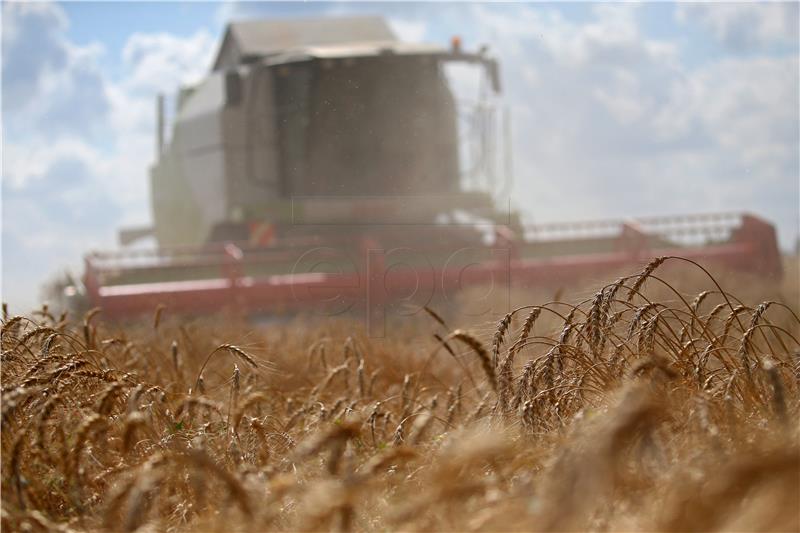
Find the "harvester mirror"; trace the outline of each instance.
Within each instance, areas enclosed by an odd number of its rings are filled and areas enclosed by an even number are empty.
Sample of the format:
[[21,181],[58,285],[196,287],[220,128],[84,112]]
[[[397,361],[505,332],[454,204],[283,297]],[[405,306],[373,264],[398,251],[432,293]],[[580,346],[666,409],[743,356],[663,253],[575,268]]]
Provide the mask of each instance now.
[[228,107],[236,106],[241,102],[242,96],[242,82],[241,77],[238,71],[230,71],[225,74],[225,102]]

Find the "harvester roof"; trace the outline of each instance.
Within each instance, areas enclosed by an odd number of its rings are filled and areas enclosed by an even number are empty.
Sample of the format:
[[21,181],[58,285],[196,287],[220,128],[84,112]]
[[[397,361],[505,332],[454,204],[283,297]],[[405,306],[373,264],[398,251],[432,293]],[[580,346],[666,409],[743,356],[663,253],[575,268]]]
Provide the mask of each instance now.
[[332,59],[361,58],[383,56],[431,56],[447,54],[448,50],[438,45],[395,42],[397,41],[376,41],[365,43],[354,43],[343,45],[319,46],[311,46],[294,49],[284,52],[271,55],[263,59],[263,63],[269,65],[276,65],[304,61],[312,59]]
[[343,45],[351,46],[357,43],[383,43],[390,46],[398,40],[382,17],[368,16],[356,17],[280,19],[233,22],[229,24],[213,66],[213,70],[222,70],[243,63],[278,54],[305,49],[335,46],[341,50]]

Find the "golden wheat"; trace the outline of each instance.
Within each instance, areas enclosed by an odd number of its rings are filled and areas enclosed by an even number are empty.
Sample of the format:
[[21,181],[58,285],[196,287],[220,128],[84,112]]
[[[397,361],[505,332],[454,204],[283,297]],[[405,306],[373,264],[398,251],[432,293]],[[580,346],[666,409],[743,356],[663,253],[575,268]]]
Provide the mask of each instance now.
[[[158,306],[149,322],[122,326],[106,322],[94,309],[75,323],[43,309],[30,317],[4,315],[2,331],[2,528],[11,531],[443,531],[800,531],[796,502],[800,497],[800,327],[795,301],[774,291],[751,302],[737,300],[701,268],[676,258],[658,258],[635,276],[621,277],[577,304],[556,301],[512,309],[484,324],[459,324],[449,314],[426,308],[419,324],[397,336],[374,340],[356,323],[341,321],[312,325],[301,321],[259,328],[228,316],[183,323]],[[667,261],[677,268],[696,268],[709,285],[689,294],[666,279]]]

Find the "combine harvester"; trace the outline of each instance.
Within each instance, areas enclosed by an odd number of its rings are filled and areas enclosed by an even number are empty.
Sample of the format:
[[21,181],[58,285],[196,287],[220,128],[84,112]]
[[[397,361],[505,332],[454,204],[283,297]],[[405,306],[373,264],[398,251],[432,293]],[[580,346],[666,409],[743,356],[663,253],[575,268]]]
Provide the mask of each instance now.
[[[199,85],[179,90],[170,139],[165,141],[164,99],[158,101],[158,160],[151,170],[153,227],[121,231],[123,246],[143,237],[155,237],[157,248],[90,253],[85,259],[83,298],[110,318],[121,319],[152,312],[159,303],[178,313],[208,313],[231,307],[255,315],[320,309],[327,313],[371,311],[399,303],[423,305],[433,297],[444,297],[461,288],[480,285],[524,287],[559,286],[637,268],[656,255],[675,254],[751,274],[781,276],[781,263],[773,226],[748,214],[720,214],[526,226],[506,207],[511,164],[507,122],[497,105],[501,88],[498,64],[483,50],[468,54],[455,38],[449,48],[399,42],[382,19],[369,17],[230,23],[210,74]],[[447,73],[466,66],[480,78],[480,95],[468,110],[456,104]]]

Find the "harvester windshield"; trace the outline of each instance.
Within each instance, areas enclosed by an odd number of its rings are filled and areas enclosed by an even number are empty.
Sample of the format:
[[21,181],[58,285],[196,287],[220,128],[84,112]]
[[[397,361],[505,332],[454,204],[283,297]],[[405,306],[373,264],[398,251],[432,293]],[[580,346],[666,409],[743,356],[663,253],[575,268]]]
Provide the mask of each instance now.
[[368,58],[319,59],[271,68],[274,72],[278,136],[281,141],[281,195],[369,195],[446,193],[458,190],[458,151],[454,103],[439,61],[429,55],[383,55]]

